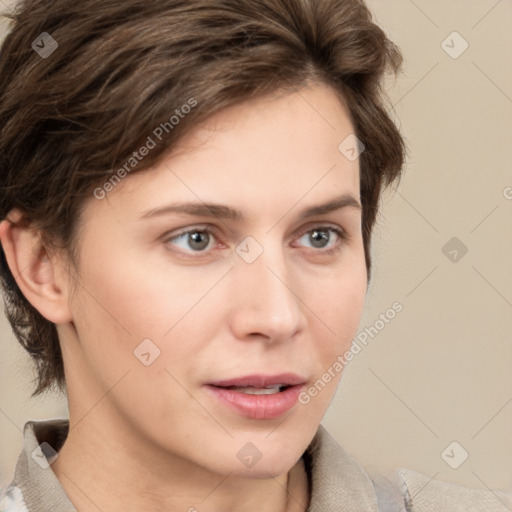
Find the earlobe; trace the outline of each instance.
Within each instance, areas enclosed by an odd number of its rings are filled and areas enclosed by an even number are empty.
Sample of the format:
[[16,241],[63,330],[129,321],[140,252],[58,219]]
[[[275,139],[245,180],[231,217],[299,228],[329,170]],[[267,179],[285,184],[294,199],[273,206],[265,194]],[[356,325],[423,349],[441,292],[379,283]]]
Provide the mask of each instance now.
[[43,243],[40,232],[19,222],[23,214],[18,210],[14,210],[9,213],[8,218],[0,222],[0,240],[10,270],[24,296],[39,312],[46,319],[56,324],[66,323],[72,321],[68,300],[69,285],[65,275],[65,271],[55,255],[52,257]]

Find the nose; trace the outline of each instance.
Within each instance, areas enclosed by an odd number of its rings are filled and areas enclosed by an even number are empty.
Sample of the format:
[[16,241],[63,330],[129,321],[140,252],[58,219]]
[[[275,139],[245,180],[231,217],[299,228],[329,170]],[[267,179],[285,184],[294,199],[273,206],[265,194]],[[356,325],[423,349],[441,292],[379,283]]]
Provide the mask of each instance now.
[[232,272],[233,287],[232,288],[233,298],[230,319],[231,330],[237,339],[265,338],[268,342],[282,342],[290,339],[304,328],[307,320],[303,311],[304,305],[296,279],[293,279],[292,274],[283,254],[282,248],[271,252],[269,248],[265,248],[263,252],[254,262],[248,263],[242,259],[238,259]]

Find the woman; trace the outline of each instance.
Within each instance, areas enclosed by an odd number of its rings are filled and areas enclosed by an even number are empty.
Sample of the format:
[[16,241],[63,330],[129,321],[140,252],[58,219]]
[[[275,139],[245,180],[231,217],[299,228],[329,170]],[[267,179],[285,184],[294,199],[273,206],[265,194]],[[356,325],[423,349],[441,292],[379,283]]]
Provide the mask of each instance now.
[[[371,270],[370,243],[381,191],[399,178],[405,153],[403,140],[386,111],[379,89],[385,71],[400,69],[400,51],[373,22],[362,1],[304,0],[81,1],[57,0],[50,4],[32,0],[20,3],[0,56],[0,170],[4,187],[0,202],[3,286],[10,322],[39,369],[36,395],[56,385],[68,395],[69,419],[26,423],[25,442],[12,485],[3,493],[2,510],[70,510],[309,511],[445,510],[436,499],[419,501],[410,491],[429,479],[404,471],[396,482],[376,485],[319,424],[342,376],[341,354],[347,353],[358,327]],[[473,491],[461,490],[452,506]],[[443,484],[433,482],[430,489],[443,490]]]

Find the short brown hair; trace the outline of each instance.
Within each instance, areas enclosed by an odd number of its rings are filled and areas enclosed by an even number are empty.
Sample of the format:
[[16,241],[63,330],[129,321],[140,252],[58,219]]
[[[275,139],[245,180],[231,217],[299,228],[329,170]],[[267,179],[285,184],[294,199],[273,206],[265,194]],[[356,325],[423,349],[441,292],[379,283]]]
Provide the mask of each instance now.
[[[188,131],[224,108],[277,91],[295,90],[316,81],[331,85],[348,107],[357,137],[366,145],[359,159],[364,250],[370,280],[370,241],[382,189],[399,178],[405,156],[405,145],[383,102],[382,82],[386,71],[398,71],[403,61],[399,50],[373,21],[370,12],[362,0],[122,0],[22,0],[10,15],[11,27],[1,49],[0,62],[0,219],[5,219],[13,207],[24,211],[24,222],[42,230],[46,243],[58,243],[72,254],[81,209],[96,187],[101,186],[143,145],[158,126],[166,126],[155,148],[133,169],[138,172],[156,164]],[[7,316],[18,339],[37,365],[37,385],[33,397],[53,387],[65,390],[63,361],[55,325],[42,317],[21,293],[0,249],[3,289]],[[195,102],[175,125],[170,118],[177,108]]]

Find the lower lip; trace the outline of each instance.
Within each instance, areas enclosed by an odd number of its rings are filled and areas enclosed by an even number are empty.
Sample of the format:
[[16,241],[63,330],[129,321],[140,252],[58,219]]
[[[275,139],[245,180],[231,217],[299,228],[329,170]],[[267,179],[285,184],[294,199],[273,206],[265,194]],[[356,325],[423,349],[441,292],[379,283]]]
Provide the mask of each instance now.
[[239,414],[243,416],[255,419],[273,419],[281,416],[291,409],[297,403],[299,394],[304,386],[298,385],[292,386],[281,392],[268,395],[253,395],[234,390],[207,385],[206,388],[223,403]]

